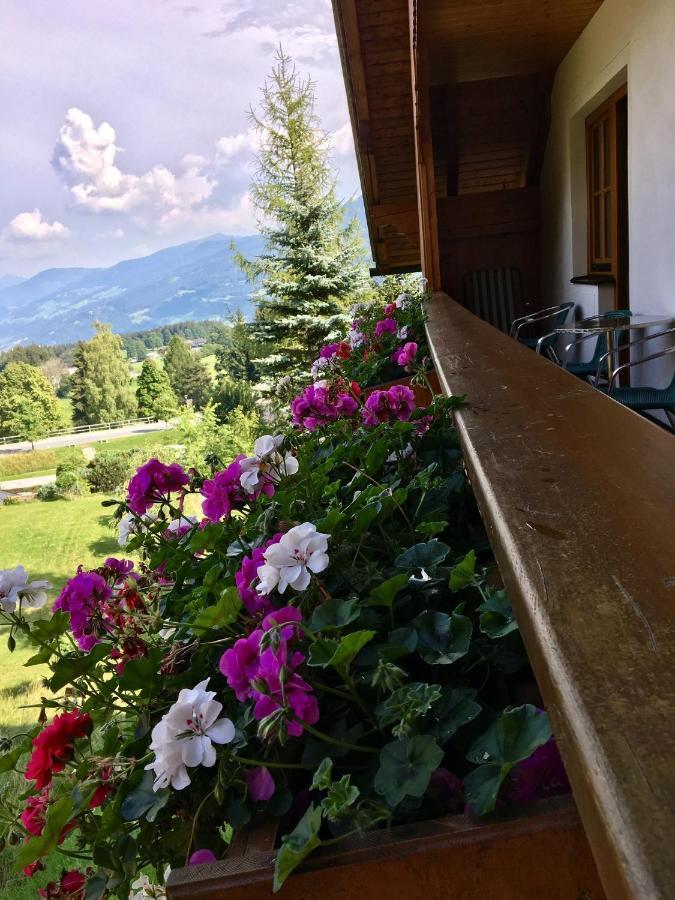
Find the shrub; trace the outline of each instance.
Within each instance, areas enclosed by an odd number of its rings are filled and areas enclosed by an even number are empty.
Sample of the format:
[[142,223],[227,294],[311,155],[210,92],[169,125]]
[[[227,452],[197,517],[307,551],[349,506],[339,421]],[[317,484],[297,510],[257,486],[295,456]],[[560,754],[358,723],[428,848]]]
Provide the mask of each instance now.
[[139,452],[134,450],[117,451],[111,450],[103,450],[98,452],[96,456],[86,467],[85,475],[92,492],[108,492],[113,493],[121,489],[131,476],[134,470],[135,462],[139,461]]
[[254,407],[254,399],[250,384],[245,381],[237,381],[224,375],[219,381],[213,390],[212,399],[217,417],[220,422],[225,422],[231,413],[238,408],[245,412],[251,412]]

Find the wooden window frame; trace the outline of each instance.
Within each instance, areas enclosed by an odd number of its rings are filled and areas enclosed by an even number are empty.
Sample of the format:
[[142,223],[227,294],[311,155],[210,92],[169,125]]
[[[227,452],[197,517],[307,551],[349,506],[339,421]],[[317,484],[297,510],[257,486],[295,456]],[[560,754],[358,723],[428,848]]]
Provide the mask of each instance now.
[[[586,120],[587,204],[588,273],[611,275],[616,279],[619,275],[619,228],[618,219],[619,203],[617,145],[617,105],[627,94],[627,84],[624,84],[601,104]],[[598,134],[598,166],[594,166],[594,134]],[[606,200],[609,195],[610,213],[609,228],[606,217]],[[606,164],[608,160],[610,169],[609,178],[606,178]],[[603,198],[599,203],[597,198]]]

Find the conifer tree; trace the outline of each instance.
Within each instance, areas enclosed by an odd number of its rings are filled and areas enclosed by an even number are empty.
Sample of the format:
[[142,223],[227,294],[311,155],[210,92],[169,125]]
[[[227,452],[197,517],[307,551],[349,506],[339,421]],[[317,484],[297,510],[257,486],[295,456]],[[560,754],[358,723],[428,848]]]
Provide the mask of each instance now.
[[174,335],[170,340],[164,359],[164,368],[174,393],[181,404],[190,400],[197,409],[203,408],[208,402],[211,391],[211,377],[200,360],[192,354],[186,342],[179,335]]
[[178,404],[165,370],[153,358],[146,358],[143,363],[137,384],[136,396],[139,416],[153,416],[161,420],[165,421],[177,412]]
[[95,322],[96,335],[88,341],[79,342],[76,348],[74,358],[75,371],[72,377],[71,395],[75,422],[87,424],[120,420],[134,416],[137,410],[136,399],[119,335],[113,334],[109,326]]
[[255,348],[249,326],[240,310],[238,310],[234,318],[228,342],[219,347],[216,353],[216,370],[219,375],[228,377],[236,381],[255,382],[257,378],[257,371],[253,360],[255,353]]
[[314,82],[300,76],[289,57],[279,50],[272,74],[262,90],[261,110],[249,112],[258,140],[257,168],[250,194],[258,212],[259,229],[266,240],[265,252],[251,261],[238,254],[237,260],[249,278],[259,287],[253,297],[257,312],[252,335],[262,349],[257,363],[265,380],[306,371],[324,343],[338,339],[344,329],[347,305],[360,299],[367,288],[367,276],[357,220],[344,224],[342,205],[336,195],[335,178],[329,167],[329,143],[315,112]]

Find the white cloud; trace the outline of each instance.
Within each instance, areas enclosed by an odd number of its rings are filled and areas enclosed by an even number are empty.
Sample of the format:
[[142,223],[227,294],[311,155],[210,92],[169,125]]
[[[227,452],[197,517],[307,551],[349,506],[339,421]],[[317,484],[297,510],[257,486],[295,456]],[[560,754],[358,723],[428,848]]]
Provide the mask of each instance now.
[[70,233],[69,229],[57,220],[51,223],[45,220],[40,210],[36,208],[31,212],[22,212],[14,217],[6,228],[4,235],[9,241],[26,242],[40,242],[59,241],[69,237]]
[[75,206],[84,211],[99,213],[131,213],[149,222],[158,215],[162,216],[193,207],[210,197],[214,184],[212,178],[202,170],[201,158],[187,157],[184,161],[184,171],[178,176],[163,165],[157,165],[141,176],[123,172],[116,164],[116,158],[121,149],[116,143],[116,132],[109,123],[104,122],[97,128],[88,114],[74,107],[69,109],[54,150],[52,164],[68,186]]
[[253,128],[235,135],[221,137],[217,142],[217,157],[218,161],[227,162],[234,158],[243,154],[249,155],[255,152],[258,147],[257,133]]
[[352,155],[354,152],[354,147],[352,127],[350,121],[331,133],[331,143],[335,155],[342,156]]

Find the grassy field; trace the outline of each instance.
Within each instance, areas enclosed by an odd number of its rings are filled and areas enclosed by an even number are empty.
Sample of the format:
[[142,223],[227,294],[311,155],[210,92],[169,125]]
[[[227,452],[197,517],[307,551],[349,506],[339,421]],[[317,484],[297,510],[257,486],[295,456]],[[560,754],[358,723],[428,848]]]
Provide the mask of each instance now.
[[[53,600],[65,581],[74,574],[79,563],[91,567],[119,550],[115,532],[108,523],[109,515],[101,505],[102,495],[89,495],[72,501],[36,502],[0,508],[0,570],[23,564],[32,578],[46,578],[54,585],[48,596]],[[18,635],[16,650],[9,653],[3,628],[0,632],[0,736],[17,731],[35,722],[39,710],[29,706],[39,703],[44,691],[41,680],[47,670],[40,667],[23,668],[23,662],[35,652]],[[8,846],[0,855],[0,899],[5,900],[32,900],[36,895],[36,885],[12,872],[13,850]],[[72,867],[74,861],[59,853],[50,854],[46,873],[39,875],[39,886],[51,878],[56,878],[63,867]],[[16,796],[25,789],[21,778],[11,773],[0,777],[0,805],[4,796]]]
[[[71,453],[73,448],[67,447],[60,447],[52,450],[38,450],[19,453],[0,454],[0,480],[6,480],[31,477],[55,473],[55,469],[63,459]],[[175,442],[177,433],[175,429],[162,430],[78,445],[78,450],[87,447],[115,450],[140,449],[150,449]]]

